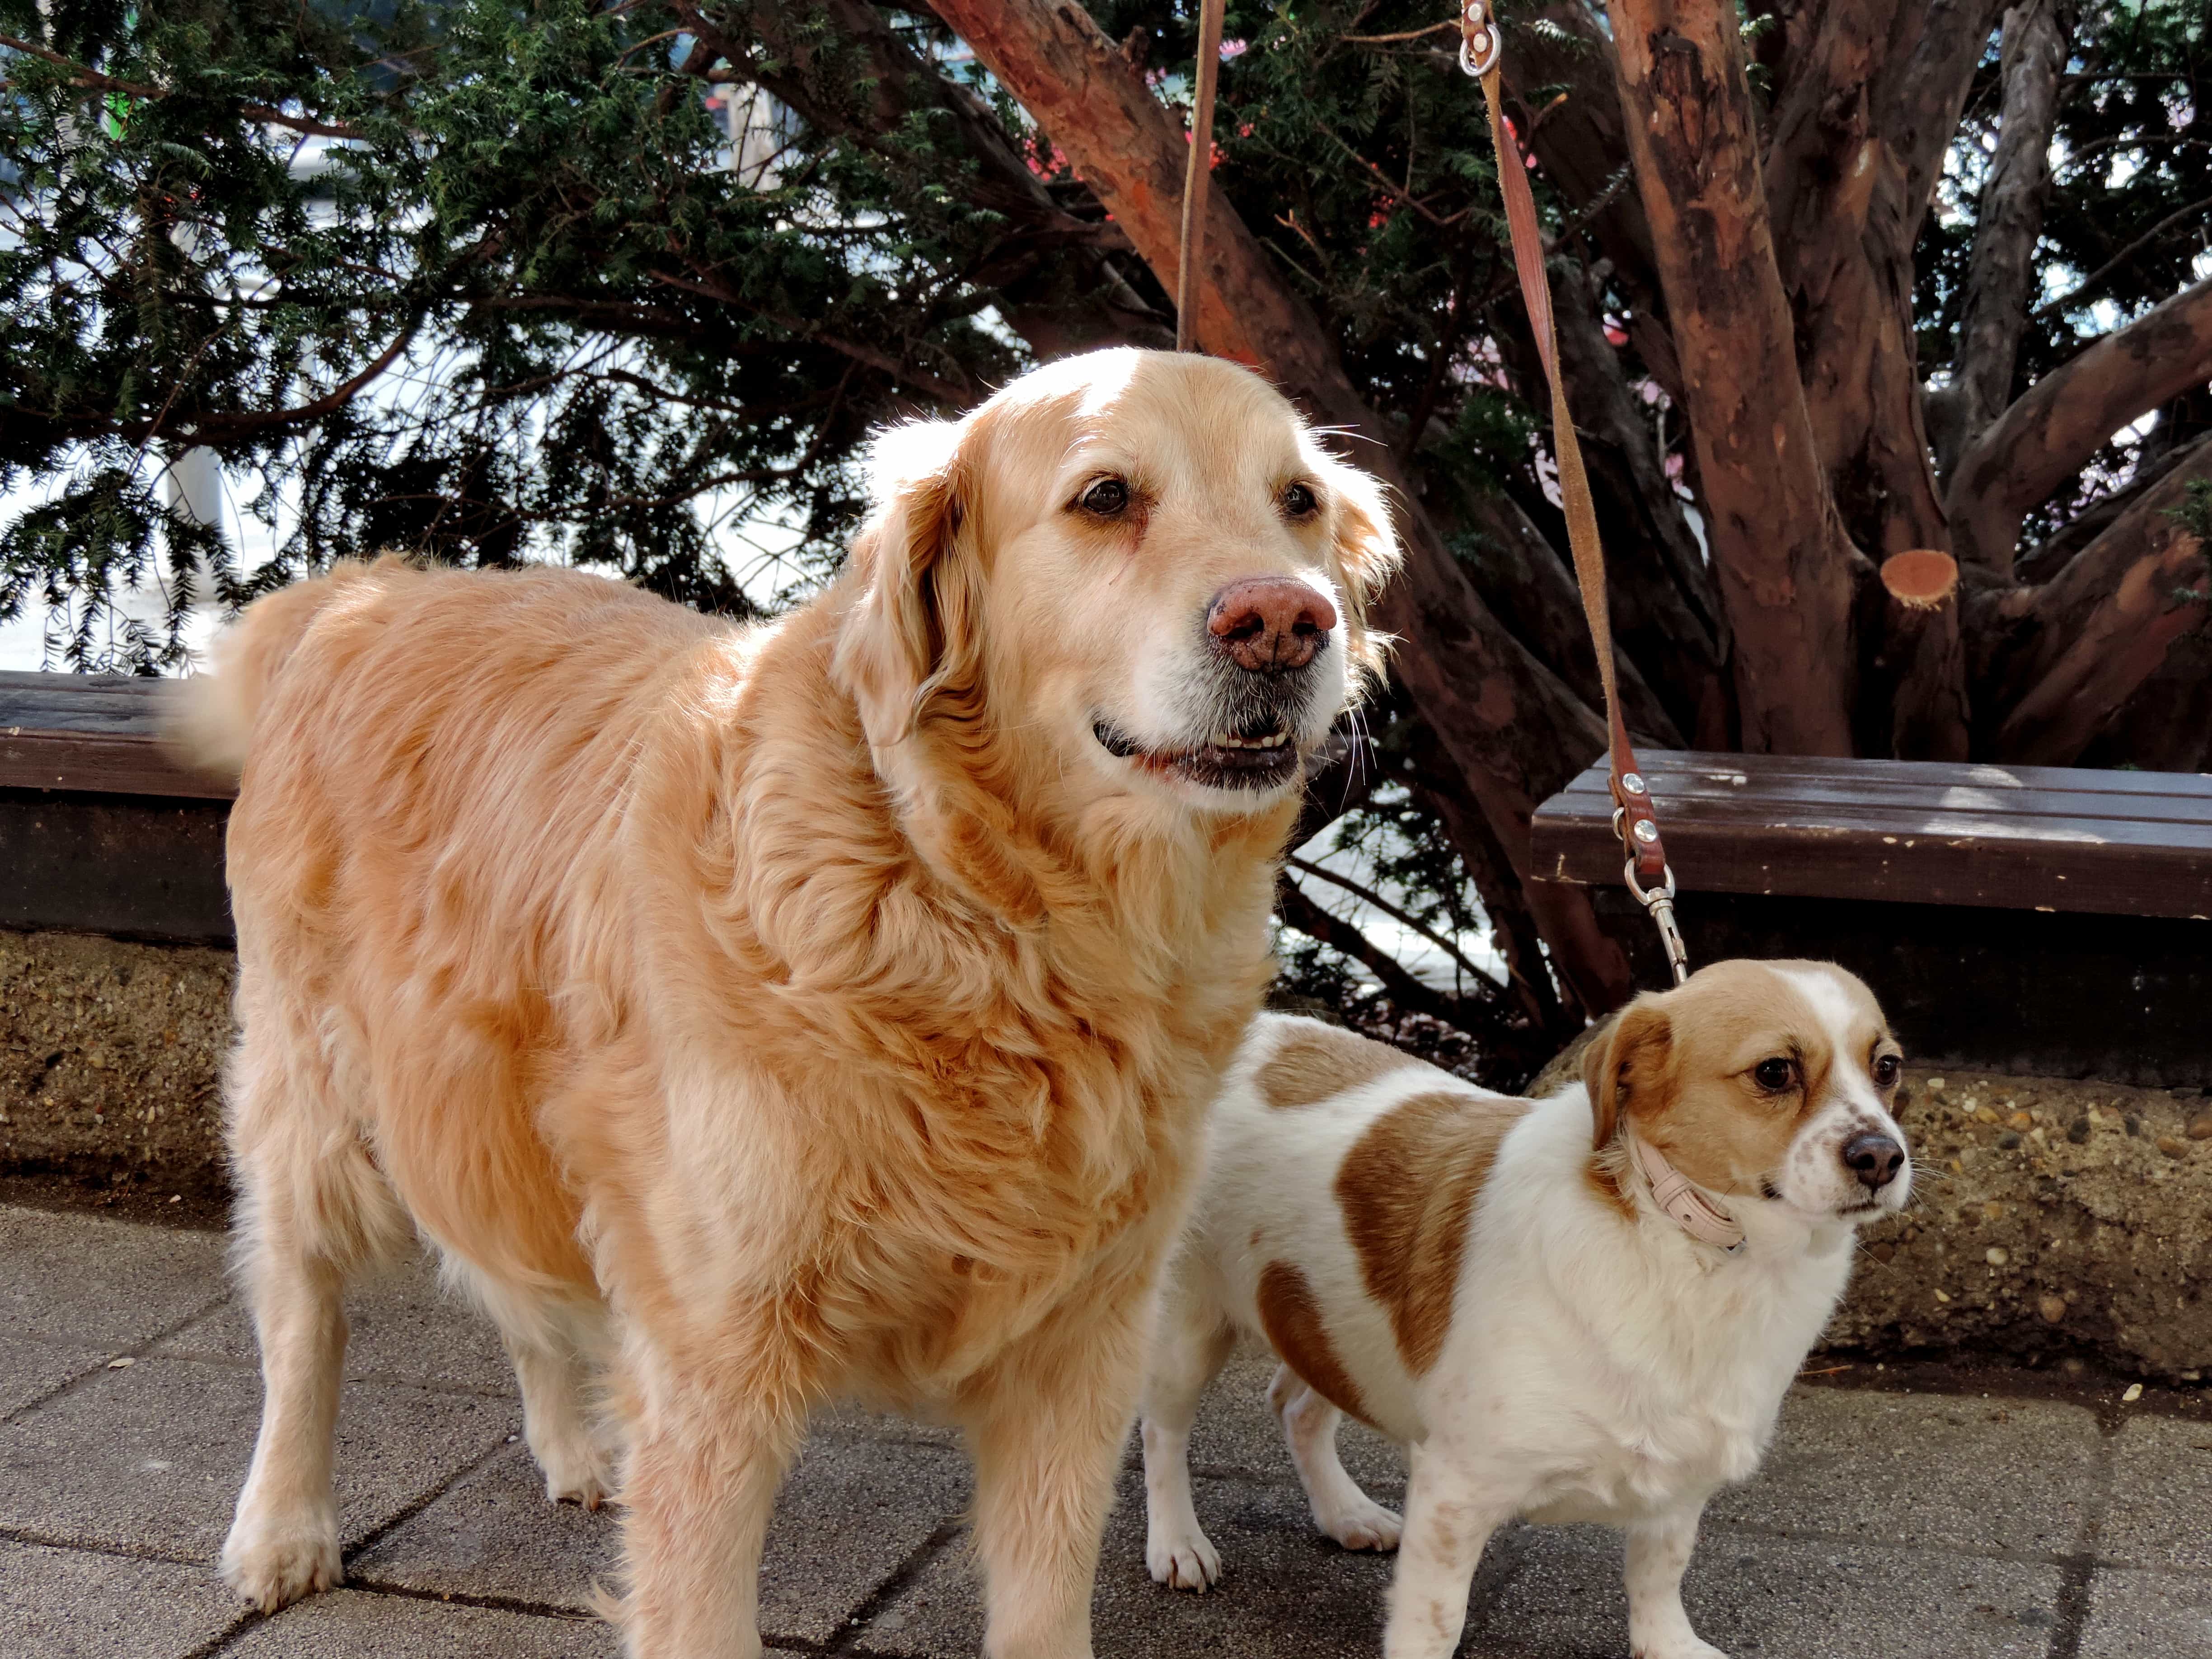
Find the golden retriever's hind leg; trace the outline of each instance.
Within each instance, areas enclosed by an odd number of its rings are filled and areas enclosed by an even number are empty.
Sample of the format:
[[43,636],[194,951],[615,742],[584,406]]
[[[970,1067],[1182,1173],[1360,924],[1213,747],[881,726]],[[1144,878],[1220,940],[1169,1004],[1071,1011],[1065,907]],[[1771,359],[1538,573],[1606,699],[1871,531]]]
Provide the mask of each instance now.
[[986,1659],[1091,1659],[1091,1603],[1104,1522],[1112,1500],[1115,1467],[1130,1428],[1143,1369],[1147,1313],[1142,1295],[1127,1295],[1123,1307],[1094,1305],[1052,1322],[994,1370],[966,1425],[977,1474],[975,1536],[986,1580]]
[[266,1612],[341,1582],[340,1538],[332,1480],[333,1443],[348,1328],[343,1306],[345,1285],[355,1270],[391,1252],[410,1235],[404,1213],[357,1140],[328,1134],[328,1092],[297,1090],[283,1063],[292,1056],[257,1053],[250,1026],[232,1073],[231,1141],[239,1187],[236,1262],[254,1318],[264,1387],[264,1411],[251,1466],[219,1563],[225,1580],[245,1601]]
[[720,1379],[711,1384],[685,1376],[647,1383],[623,1486],[625,1562],[629,1583],[618,1613],[627,1659],[759,1659],[763,1650],[757,1628],[757,1581],[763,1540],[778,1489],[803,1431],[803,1422],[781,1417],[766,1402],[771,1394]]
[[606,1358],[608,1343],[605,1309],[549,1292],[520,1292],[494,1287],[473,1273],[467,1273],[477,1297],[492,1315],[514,1369],[524,1407],[526,1442],[545,1478],[547,1497],[551,1503],[573,1502],[594,1510],[615,1494],[617,1461],[610,1428],[592,1410],[591,1393]]

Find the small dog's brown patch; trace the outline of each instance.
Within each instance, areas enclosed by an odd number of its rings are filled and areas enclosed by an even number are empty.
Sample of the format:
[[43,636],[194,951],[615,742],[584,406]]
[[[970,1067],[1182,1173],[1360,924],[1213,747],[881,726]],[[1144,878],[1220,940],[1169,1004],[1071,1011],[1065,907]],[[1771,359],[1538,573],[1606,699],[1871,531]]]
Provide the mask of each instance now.
[[1410,1373],[1421,1376],[1436,1362],[1450,1322],[1453,1299],[1469,1217],[1504,1135],[1528,1109],[1528,1102],[1438,1091],[1412,1097],[1372,1123],[1347,1155],[1337,1176],[1335,1189],[1369,1292],[1389,1313],[1402,1359]]
[[1311,1106],[1395,1070],[1421,1063],[1400,1050],[1342,1029],[1313,1022],[1303,1022],[1289,1030],[1256,1074],[1255,1082],[1261,1096],[1272,1109],[1290,1109]]
[[1300,1378],[1321,1395],[1352,1416],[1366,1421],[1362,1393],[1342,1365],[1327,1331],[1318,1300],[1303,1270],[1280,1260],[1268,1262],[1260,1274],[1255,1297],[1261,1322],[1279,1358]]

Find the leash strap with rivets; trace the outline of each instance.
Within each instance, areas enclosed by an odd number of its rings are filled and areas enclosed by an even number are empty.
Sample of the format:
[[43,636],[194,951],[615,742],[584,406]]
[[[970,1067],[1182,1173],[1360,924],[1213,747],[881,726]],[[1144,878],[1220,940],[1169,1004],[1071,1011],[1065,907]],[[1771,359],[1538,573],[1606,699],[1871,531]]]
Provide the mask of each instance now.
[[1459,58],[1462,70],[1480,82],[1485,94],[1516,274],[1551,393],[1554,451],[1577,583],[1592,638],[1604,697],[1614,828],[1624,846],[1624,883],[1653,918],[1676,983],[1688,977],[1687,953],[1673,912],[1675,888],[1649,789],[1621,714],[1602,553],[1589,488],[1558,361],[1554,319],[1541,238],[1524,160],[1503,112],[1500,88],[1501,34],[1486,0],[1464,0]]

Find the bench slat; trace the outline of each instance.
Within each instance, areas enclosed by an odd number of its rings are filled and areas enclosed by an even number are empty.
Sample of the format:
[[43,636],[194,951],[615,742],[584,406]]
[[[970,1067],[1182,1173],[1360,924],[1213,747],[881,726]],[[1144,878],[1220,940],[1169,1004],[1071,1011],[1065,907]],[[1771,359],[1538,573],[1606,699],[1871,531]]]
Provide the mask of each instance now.
[[[1644,758],[1678,883],[1682,890],[2187,918],[2212,917],[2212,776],[1646,751]],[[1594,884],[1619,884],[1621,862],[1602,764],[1592,767],[1537,812],[1534,833],[1537,872],[1547,878]]]
[[148,678],[13,672],[0,674],[0,787],[221,799],[233,798],[235,787],[223,780],[207,778],[178,763],[161,738],[162,702],[173,683]]

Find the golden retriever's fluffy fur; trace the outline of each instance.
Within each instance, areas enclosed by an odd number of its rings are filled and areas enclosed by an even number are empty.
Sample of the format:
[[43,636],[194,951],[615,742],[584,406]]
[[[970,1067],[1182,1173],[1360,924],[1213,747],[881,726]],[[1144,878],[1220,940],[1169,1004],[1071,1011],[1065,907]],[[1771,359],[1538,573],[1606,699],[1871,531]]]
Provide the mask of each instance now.
[[[1213,763],[1258,763],[1228,722],[1273,720],[1308,752],[1375,657],[1363,605],[1395,554],[1375,487],[1321,450],[1285,402],[1243,370],[1191,357],[1115,351],[1028,375],[963,422],[890,434],[878,453],[881,502],[842,580],[779,626],[738,629],[583,574],[433,574],[392,562],[347,568],[253,606],[184,722],[202,755],[244,768],[229,838],[243,1032],[228,1086],[242,1263],[264,1352],[265,1418],[223,1565],[242,1595],[272,1607],[339,1576],[330,1462],[349,1273],[426,1235],[497,1319],[521,1379],[529,1439],[555,1496],[626,1502],[625,1641],[635,1656],[756,1655],[753,1577],[775,1489],[816,1402],[848,1395],[957,1421],[973,1449],[994,1655],[1086,1656],[1090,1584],[1116,1454],[1130,1418],[1158,1265],[1183,1212],[1206,1103],[1267,977],[1266,915],[1298,768],[1240,786]],[[1308,668],[1244,681],[1208,641],[1212,598],[1250,577],[1306,584],[1332,631]],[[583,1411],[579,1391],[602,1361],[617,1379],[618,1452]]]

